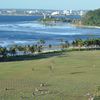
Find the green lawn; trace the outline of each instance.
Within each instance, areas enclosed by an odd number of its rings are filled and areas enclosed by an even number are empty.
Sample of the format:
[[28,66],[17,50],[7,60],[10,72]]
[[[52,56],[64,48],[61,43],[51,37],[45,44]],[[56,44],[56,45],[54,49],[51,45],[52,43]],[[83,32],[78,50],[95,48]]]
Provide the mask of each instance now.
[[[99,90],[100,86],[100,51],[74,51],[72,52],[66,52],[62,55],[57,56],[53,57],[40,59],[27,61],[11,62],[0,63],[0,100],[88,100],[88,96],[85,95],[88,93],[93,94],[97,94],[97,89],[99,94],[100,92]],[[42,82],[44,86],[40,86],[41,84]]]

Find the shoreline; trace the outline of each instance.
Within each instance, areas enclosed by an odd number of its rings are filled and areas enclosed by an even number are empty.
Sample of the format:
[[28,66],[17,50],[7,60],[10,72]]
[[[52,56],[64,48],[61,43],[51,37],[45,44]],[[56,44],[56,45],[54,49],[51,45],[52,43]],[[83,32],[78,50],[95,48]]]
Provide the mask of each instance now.
[[[93,26],[83,25],[71,24],[67,24],[75,27],[77,27],[81,28],[79,27],[84,28],[93,28],[100,29],[100,26]],[[53,24],[54,25],[60,22],[61,21],[56,22],[56,23],[53,21],[45,21],[46,24],[51,24],[52,25]],[[42,23],[44,23],[43,21]],[[63,23],[63,22],[62,21],[62,23]],[[65,22],[64,21],[64,23],[65,23]]]
[[95,28],[100,29],[100,26],[93,26],[83,25],[71,24],[72,26],[84,28]]

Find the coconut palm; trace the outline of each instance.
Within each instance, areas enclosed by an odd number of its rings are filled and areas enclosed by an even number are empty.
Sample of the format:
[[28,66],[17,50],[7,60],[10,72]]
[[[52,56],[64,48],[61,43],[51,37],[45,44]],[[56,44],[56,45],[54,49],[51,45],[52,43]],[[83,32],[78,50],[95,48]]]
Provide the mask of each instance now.
[[61,47],[60,45],[62,51],[63,49],[64,51],[64,39],[60,38],[62,39],[59,39],[60,43]]
[[47,46],[50,48],[52,48],[52,45],[50,44]]
[[36,52],[34,51],[36,50],[34,45],[30,46],[29,47],[29,51],[32,53]]
[[0,47],[0,54],[2,58],[6,57],[8,52],[7,48],[5,47]]
[[46,43],[46,41],[42,39],[40,39],[37,44],[37,48],[38,46],[37,50],[38,52],[42,52],[44,44]]
[[14,47],[10,47],[9,50],[9,54],[10,52],[11,56],[15,56],[16,52],[16,48]]

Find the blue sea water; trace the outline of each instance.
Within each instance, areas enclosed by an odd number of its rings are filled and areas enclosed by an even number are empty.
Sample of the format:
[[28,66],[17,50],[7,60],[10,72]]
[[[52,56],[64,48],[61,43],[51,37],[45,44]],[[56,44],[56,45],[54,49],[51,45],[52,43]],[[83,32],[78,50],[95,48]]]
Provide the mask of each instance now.
[[[62,39],[70,41],[70,42],[78,38],[84,39],[91,38],[100,38],[100,29],[98,28],[81,28],[73,26],[67,23],[59,23],[52,25],[45,25],[37,20],[41,18],[44,16],[0,16],[0,45],[3,46],[7,46],[11,45],[18,44],[24,45],[37,43],[38,40],[42,39],[46,40],[46,44],[51,44],[56,45],[60,43],[60,41],[58,40]],[[78,18],[77,16],[76,18]]]

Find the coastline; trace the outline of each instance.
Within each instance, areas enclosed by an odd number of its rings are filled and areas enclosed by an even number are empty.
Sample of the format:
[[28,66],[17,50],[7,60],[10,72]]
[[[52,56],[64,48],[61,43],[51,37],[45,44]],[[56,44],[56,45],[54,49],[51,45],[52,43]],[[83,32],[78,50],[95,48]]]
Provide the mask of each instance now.
[[[82,28],[95,28],[100,29],[100,26],[93,26],[83,25],[73,24],[69,24],[72,26]],[[50,25],[55,24],[56,24],[62,21],[56,21],[57,22],[53,21],[40,21],[43,23],[48,24],[52,24]],[[65,23],[66,22],[64,22],[64,23]],[[63,23],[63,22],[62,22],[62,23]]]
[[81,28],[79,27],[84,28],[95,28],[100,29],[100,26],[94,26],[82,25],[73,24],[71,25],[77,27]]

